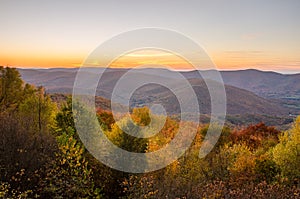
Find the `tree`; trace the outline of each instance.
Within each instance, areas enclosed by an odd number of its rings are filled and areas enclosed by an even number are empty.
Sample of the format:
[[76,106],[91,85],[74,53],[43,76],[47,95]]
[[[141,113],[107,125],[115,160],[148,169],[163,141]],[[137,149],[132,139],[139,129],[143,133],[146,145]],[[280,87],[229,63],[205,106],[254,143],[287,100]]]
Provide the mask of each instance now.
[[66,131],[70,128],[72,128],[75,133],[76,131],[73,114],[72,109],[72,99],[69,97],[66,102],[66,103],[62,105],[62,107],[58,113],[56,115],[55,119],[55,123],[54,130],[57,135],[61,135],[64,132],[68,132]]
[[291,180],[300,179],[300,171],[299,167],[300,163],[300,115],[296,120],[292,129],[288,131],[284,132],[284,133],[280,138],[280,143],[275,146],[273,150],[273,159],[278,166],[280,167],[282,174],[283,177],[287,177]]
[[141,108],[134,108],[132,114],[132,118],[135,123],[141,126],[147,126],[151,121],[150,115],[150,111],[148,107],[143,107]]
[[141,138],[130,135],[125,132],[132,132],[130,133],[134,135],[134,134],[139,135],[137,134],[147,133],[142,130],[142,129],[145,125],[149,124],[150,120],[149,113],[149,109],[145,108],[135,108],[134,107],[132,116],[134,123],[130,119],[129,117],[125,117],[116,123],[113,124],[110,131],[106,133],[109,139],[113,141],[117,146],[124,149],[128,151],[139,153],[145,153],[147,149],[148,144],[148,140],[144,138]]
[[[48,131],[53,124],[56,111],[56,106],[51,100],[49,96],[45,94],[45,91],[43,87],[40,87],[36,89],[35,88],[31,88],[25,87],[24,92],[26,96],[19,106],[19,115],[20,119],[19,119],[27,129],[31,130],[33,132],[39,133],[43,132]],[[28,94],[31,93],[31,95]]]
[[[83,150],[83,157],[88,164],[88,165],[91,170],[91,174],[93,179],[94,187],[101,187],[101,192],[108,196],[115,197],[119,196],[118,189],[118,184],[116,184],[116,176],[119,176],[121,172],[114,170],[98,161],[95,157],[86,150]],[[72,97],[68,97],[66,103],[62,105],[60,110],[57,114],[55,118],[55,124],[53,128],[55,135],[59,136],[66,135],[70,136],[69,133],[72,132],[72,139],[77,141],[77,145],[81,145],[83,149],[85,148],[76,130],[74,121],[74,117],[72,107]],[[106,118],[102,118],[106,115],[106,113],[110,116],[109,112],[105,112],[104,114],[98,112],[98,117],[101,127],[108,125],[109,124],[104,122],[106,122]],[[76,111],[87,111],[79,102],[75,102],[74,104]],[[94,126],[94,124],[86,124],[89,126]],[[108,118],[107,121],[111,121]],[[88,114],[83,114],[84,115],[90,115]],[[88,121],[90,119],[85,119]]]
[[18,106],[18,104],[21,100],[22,95],[23,97],[23,91],[24,87],[23,86],[23,82],[18,71],[14,68],[8,68],[10,67],[5,68],[1,66],[0,67],[0,112],[2,113],[6,111],[15,110]]
[[112,126],[112,131],[107,133],[109,138],[119,147],[131,152],[142,153],[146,152],[147,148],[147,139],[135,137],[126,133],[121,129],[123,129],[128,132],[135,132],[137,133],[141,131],[140,127],[133,124],[128,118],[125,118],[120,121]]
[[103,130],[108,131],[106,130],[111,130],[112,128],[112,126],[115,122],[112,112],[100,109],[98,109],[97,113],[98,119]]
[[72,128],[68,128],[68,132],[63,132],[61,135],[57,137],[59,152],[56,153],[56,158],[48,166],[47,172],[47,176],[41,186],[43,186],[42,197],[48,197],[50,196],[54,198],[68,197],[69,198],[101,198],[100,189],[95,187],[92,171],[88,166],[88,163],[84,157],[84,148],[81,143],[77,141],[74,137],[74,132]]
[[43,176],[43,168],[48,161],[52,158],[56,148],[53,136],[49,132],[49,127],[52,123],[55,106],[44,92],[43,88],[37,89],[33,86],[28,84],[24,84],[17,70],[13,68],[6,68],[0,67],[0,154],[0,174],[2,183],[9,185],[9,197],[13,197],[13,192],[24,193],[28,193],[37,190],[36,184]]
[[251,125],[239,131],[235,131],[230,135],[231,140],[235,143],[245,143],[252,149],[250,150],[254,150],[260,147],[265,147],[263,148],[268,149],[270,147],[274,146],[279,142],[278,137],[281,132],[275,128],[273,127],[267,126],[263,123],[259,123],[255,125]]

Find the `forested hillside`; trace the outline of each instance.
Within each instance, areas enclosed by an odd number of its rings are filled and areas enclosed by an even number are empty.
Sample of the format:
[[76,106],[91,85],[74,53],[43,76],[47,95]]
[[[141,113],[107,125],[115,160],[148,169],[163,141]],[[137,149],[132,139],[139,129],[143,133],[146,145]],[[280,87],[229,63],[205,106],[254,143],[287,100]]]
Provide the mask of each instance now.
[[[112,169],[98,161],[86,150],[79,137],[74,124],[72,109],[72,99],[63,95],[50,96],[43,87],[38,87],[24,83],[17,69],[0,67],[0,186],[0,198],[212,198],[300,198],[300,117],[294,120],[289,130],[285,131],[280,131],[274,127],[259,123],[243,127],[227,126],[223,127],[221,136],[211,153],[204,158],[199,158],[199,149],[208,130],[208,125],[204,123],[198,126],[194,141],[189,149],[176,161],[164,168],[153,172],[137,174],[126,173]],[[160,132],[149,138],[136,138],[125,133],[121,130],[123,126],[131,130],[132,122],[127,116],[120,122],[116,123],[106,101],[98,98],[97,117],[101,127],[107,137],[116,145],[126,150],[138,153],[152,152],[162,148],[172,140],[178,131],[179,122],[167,116],[166,122]],[[132,108],[131,119],[140,126],[146,126],[150,123],[149,111],[148,107]],[[182,121],[186,125],[194,123],[191,121]],[[183,133],[190,134],[188,127]]]
[[[224,81],[227,97],[227,122],[237,125],[249,125],[261,121],[278,127],[282,129],[286,129],[290,127],[291,123],[300,112],[299,102],[300,98],[296,93],[300,92],[298,85],[300,85],[300,79],[299,75],[284,75],[276,73],[267,72],[252,70],[246,71],[220,71]],[[68,94],[72,93],[73,84],[76,76],[77,68],[55,68],[53,69],[18,69],[26,82],[45,87],[48,93],[60,93]],[[147,85],[137,90],[132,97],[130,103],[130,107],[150,106],[156,103],[162,103],[170,114],[175,114],[180,111],[179,107],[172,92],[158,85]],[[110,68],[105,70],[104,68],[88,68],[91,76],[96,71],[104,73],[98,86],[96,95],[107,99],[111,99],[111,94],[116,83],[129,69]],[[200,74],[196,71],[191,71],[187,72],[180,72],[190,82],[194,89],[197,96],[202,114],[209,114],[210,110],[210,98],[207,87]],[[174,71],[163,69],[156,69],[146,68],[144,69],[134,69],[135,77],[142,80],[146,74],[151,75],[153,79],[165,77],[169,81],[174,81],[174,85],[181,85],[174,75]],[[214,71],[202,71],[200,72],[209,78]],[[182,89],[182,91],[183,95],[186,89]],[[275,98],[273,94],[277,93]]]

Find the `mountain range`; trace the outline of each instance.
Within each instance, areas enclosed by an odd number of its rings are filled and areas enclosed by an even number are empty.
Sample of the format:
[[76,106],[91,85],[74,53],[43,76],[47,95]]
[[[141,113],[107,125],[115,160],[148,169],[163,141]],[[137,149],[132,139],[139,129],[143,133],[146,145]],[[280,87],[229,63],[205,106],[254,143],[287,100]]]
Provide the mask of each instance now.
[[[224,80],[227,100],[227,114],[234,115],[243,115],[247,114],[260,115],[286,116],[291,115],[298,115],[300,110],[300,74],[289,75],[272,72],[266,72],[250,69],[252,70],[226,71],[219,72]],[[181,82],[175,74],[178,73],[185,77],[192,86],[197,96],[199,102],[201,113],[210,114],[210,98],[208,90],[203,77],[209,77],[217,71],[173,71],[165,69],[143,68],[145,69],[133,69],[132,74],[136,80],[140,81],[144,79],[157,79],[162,78],[166,81],[172,82],[174,86],[180,87]],[[18,69],[24,81],[39,86],[45,86],[47,93],[72,93],[74,82],[78,68],[52,68],[50,69]],[[169,90],[165,87],[155,84],[148,84],[137,89],[130,98],[130,106],[132,107],[156,104],[162,104],[169,114],[177,114],[180,110],[176,96]],[[111,100],[112,93],[118,81],[130,69],[124,69],[110,68],[106,70],[102,69],[91,69],[86,72],[91,76],[95,75],[94,70],[100,70],[102,76],[97,88],[97,95]],[[187,101],[189,95],[185,89],[178,91],[187,96]]]

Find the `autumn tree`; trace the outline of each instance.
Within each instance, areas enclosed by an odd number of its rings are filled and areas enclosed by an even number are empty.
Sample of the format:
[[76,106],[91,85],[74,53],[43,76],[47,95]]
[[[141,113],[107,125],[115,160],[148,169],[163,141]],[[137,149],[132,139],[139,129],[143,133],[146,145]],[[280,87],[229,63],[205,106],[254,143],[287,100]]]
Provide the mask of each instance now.
[[43,168],[48,161],[52,158],[56,149],[55,141],[49,130],[52,123],[55,110],[55,106],[51,101],[42,88],[37,88],[23,82],[18,71],[13,68],[6,68],[0,67],[0,143],[0,164],[1,182],[9,184],[9,198],[16,191],[20,193],[26,193],[37,189],[36,184],[43,175]]
[[267,126],[263,123],[257,123],[259,124],[251,125],[241,130],[237,131],[235,131],[231,134],[230,139],[235,143],[245,143],[252,149],[256,149],[260,147],[265,147],[266,149],[270,147],[275,146],[278,142],[278,137],[281,132],[274,127],[268,126]]
[[57,137],[58,146],[59,150],[56,154],[56,158],[48,164],[46,172],[47,172],[47,176],[40,185],[43,188],[42,193],[42,197],[65,198],[65,197],[72,198],[102,198],[100,191],[102,190],[95,186],[92,170],[89,167],[88,162],[84,157],[84,148],[81,143],[77,141],[74,137],[74,132],[72,128],[69,128],[67,132],[63,132],[62,134]]
[[97,114],[99,122],[103,130],[111,130],[112,128],[112,126],[115,122],[112,112],[106,110],[98,109]]
[[273,160],[274,160],[276,164],[278,164],[281,170],[282,174],[282,176],[299,182],[300,178],[300,171],[299,167],[300,163],[300,117],[298,117],[294,123],[294,125],[292,129],[288,131],[284,132],[282,136],[280,136],[280,142],[273,150]]

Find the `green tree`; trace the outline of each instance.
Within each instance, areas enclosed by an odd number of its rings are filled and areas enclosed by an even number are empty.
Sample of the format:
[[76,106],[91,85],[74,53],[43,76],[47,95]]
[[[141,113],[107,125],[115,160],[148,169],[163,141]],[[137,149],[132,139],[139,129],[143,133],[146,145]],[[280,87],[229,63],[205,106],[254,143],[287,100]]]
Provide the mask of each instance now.
[[263,160],[258,159],[256,160],[255,161],[255,170],[257,177],[256,177],[258,181],[260,181],[264,180],[269,183],[270,183],[275,180],[275,178],[280,172],[280,170],[277,164],[271,159],[261,159]]
[[[132,152],[141,153],[145,153],[147,149],[148,143],[148,139],[142,138],[137,137],[139,136],[131,136],[134,135],[140,135],[141,137],[141,134],[146,133],[142,128],[150,123],[149,111],[150,110],[145,107],[143,108],[135,108],[134,107],[132,116],[130,116],[134,119],[132,120],[131,121],[129,117],[125,117],[116,123],[112,124],[111,130],[106,133],[109,139],[112,141],[119,147]],[[131,135],[130,135],[125,132],[130,132]]]
[[[43,88],[38,89],[33,86],[28,84],[24,84],[17,70],[13,68],[6,68],[0,67],[0,143],[0,170],[1,182],[9,184],[10,193],[16,191],[20,193],[28,193],[33,191],[37,191],[36,183],[44,176],[43,169],[45,165],[53,156],[56,149],[54,137],[49,133],[49,127],[52,123],[54,114],[55,106],[44,92]],[[12,193],[9,197],[13,197]]]
[[62,107],[58,113],[56,115],[55,120],[55,124],[54,129],[57,135],[61,135],[63,132],[67,132],[68,129],[71,128],[76,132],[74,121],[74,119],[72,109],[72,101],[71,97],[68,97],[66,103],[62,105]]
[[53,124],[56,111],[56,106],[51,100],[49,96],[45,94],[45,91],[43,87],[40,87],[36,89],[34,88],[29,88],[28,86],[24,88],[25,99],[20,103],[19,108],[19,115],[20,119],[19,119],[27,129],[31,130],[33,132],[42,132],[49,131],[50,128]]
[[2,113],[6,111],[14,110],[17,108],[23,94],[24,87],[23,86],[23,82],[18,71],[14,68],[4,67],[0,66],[0,112],[3,112]]
[[[147,148],[147,139],[141,138],[136,137],[128,134],[126,132],[136,133],[137,135],[140,131],[141,133],[141,128],[132,123],[129,119],[130,118],[125,118],[120,121],[112,126],[112,131],[107,133],[109,138],[118,146],[126,150],[139,153],[143,153],[146,152]],[[126,131],[124,133],[123,129],[124,130]]]

